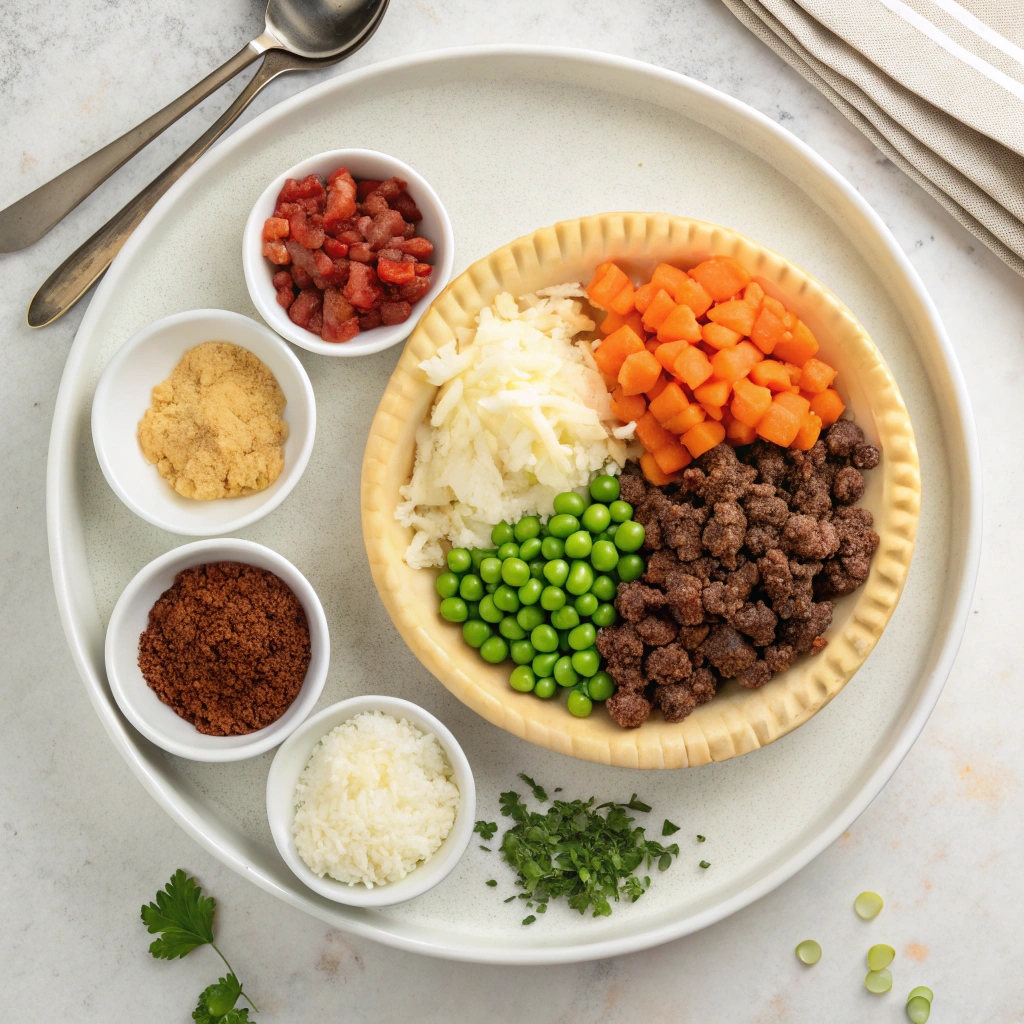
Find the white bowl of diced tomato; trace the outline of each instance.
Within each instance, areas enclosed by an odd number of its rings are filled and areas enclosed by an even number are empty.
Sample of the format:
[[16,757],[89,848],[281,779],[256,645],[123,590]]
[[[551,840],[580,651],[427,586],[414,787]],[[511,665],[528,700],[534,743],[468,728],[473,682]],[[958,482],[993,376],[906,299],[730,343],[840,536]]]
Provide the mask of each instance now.
[[246,223],[243,240],[243,269],[251,299],[268,326],[293,344],[319,354],[335,356],[364,355],[380,351],[406,339],[421,314],[448,283],[453,263],[454,241],[450,219],[435,191],[415,170],[391,156],[370,150],[350,149],[321,153],[294,165],[269,184],[255,204]]

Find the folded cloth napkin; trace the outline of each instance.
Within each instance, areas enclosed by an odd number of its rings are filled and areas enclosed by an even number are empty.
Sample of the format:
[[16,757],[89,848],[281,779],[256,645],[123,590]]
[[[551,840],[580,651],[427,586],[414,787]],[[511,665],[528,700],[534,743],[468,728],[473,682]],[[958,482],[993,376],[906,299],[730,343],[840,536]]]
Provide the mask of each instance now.
[[936,198],[953,216],[1018,273],[1024,275],[1024,0],[749,0],[723,0],[737,18],[817,88],[891,160]]

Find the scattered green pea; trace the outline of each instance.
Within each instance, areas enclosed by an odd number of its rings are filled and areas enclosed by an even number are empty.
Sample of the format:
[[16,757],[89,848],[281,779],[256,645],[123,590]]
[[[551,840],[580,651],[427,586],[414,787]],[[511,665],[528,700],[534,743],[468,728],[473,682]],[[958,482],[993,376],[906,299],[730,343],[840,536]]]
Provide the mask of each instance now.
[[481,578],[486,584],[497,583],[501,581],[501,574],[502,564],[501,560],[496,557],[489,557],[480,562],[479,570],[479,574]]
[[590,493],[594,501],[608,504],[618,499],[620,491],[619,479],[605,473],[594,478],[590,485]]
[[436,591],[442,599],[453,597],[458,593],[460,582],[459,577],[449,571],[439,574],[435,582]]
[[[600,666],[600,656],[596,649],[592,647],[578,649],[572,654],[571,659],[572,666],[579,675],[588,678],[593,677],[597,672]],[[570,638],[570,646],[572,642]]]
[[555,665],[559,658],[558,652],[554,653],[538,653],[534,658],[531,665],[536,675],[539,679],[551,676]]
[[531,537],[521,543],[519,553],[519,557],[528,563],[542,554],[543,541],[538,537]]
[[583,528],[593,534],[599,534],[607,528],[612,520],[607,505],[595,503],[586,509],[581,518]]
[[877,971],[873,970],[868,972],[865,978],[865,987],[871,992],[875,994],[882,994],[889,991],[892,986],[892,977],[891,972],[887,969],[882,969]]
[[867,963],[870,970],[875,971],[879,971],[889,966],[892,962],[895,956],[895,949],[889,945],[883,944],[876,944],[869,949],[867,955]]
[[614,605],[607,603],[600,603],[590,617],[594,625],[600,628],[611,626],[617,621],[618,615]]
[[880,895],[871,891],[864,891],[857,896],[854,903],[854,909],[857,915],[865,920],[872,919],[878,915],[884,905],[884,901]]
[[795,951],[796,955],[801,962],[808,965],[812,965],[816,963],[820,960],[822,953],[820,945],[817,941],[810,939],[801,942],[796,946]]
[[469,570],[472,564],[472,557],[468,549],[462,548],[452,548],[447,555],[447,564],[449,569],[453,572],[461,574]]
[[574,607],[566,605],[551,613],[550,620],[552,625],[559,630],[569,630],[575,628],[580,622],[579,616]]
[[615,599],[617,588],[615,583],[608,575],[601,575],[596,577],[590,591],[602,602],[609,602]]
[[625,501],[617,500],[611,503],[609,507],[610,518],[615,523],[621,523],[631,520],[634,512],[632,505]]
[[512,661],[518,665],[524,665],[531,664],[537,654],[531,642],[525,639],[515,641],[510,644],[510,654]]
[[549,530],[552,536],[564,540],[579,529],[579,521],[574,514],[560,514],[552,517],[548,525]]
[[571,567],[565,585],[566,591],[577,596],[589,591],[594,581],[594,572],[589,563],[581,561],[574,561]]
[[590,697],[585,693],[575,688],[569,695],[567,699],[567,708],[571,714],[577,717],[586,717],[591,714],[593,707],[593,703]]
[[480,577],[472,573],[468,573],[460,580],[459,590],[459,594],[465,601],[480,601],[484,595],[484,585]]
[[473,572],[479,574],[480,566],[485,558],[494,556],[494,551],[486,548],[475,548],[470,551]]
[[543,581],[544,579],[543,571],[546,564],[547,564],[543,558],[536,558],[528,563],[530,571],[531,578]]
[[513,689],[525,693],[530,692],[534,689],[536,678],[531,668],[524,665],[520,665],[511,672],[509,682]]
[[545,621],[546,617],[543,610],[533,605],[525,605],[517,611],[516,620],[519,624],[526,632],[530,632]]
[[615,691],[615,684],[611,677],[607,672],[600,670],[593,675],[587,682],[587,691],[592,700],[597,701],[606,701]]
[[493,527],[491,535],[491,543],[496,547],[500,547],[500,545],[514,541],[514,530],[507,522],[501,521]]
[[565,553],[568,558],[575,559],[582,559],[588,557],[591,553],[593,543],[591,535],[585,530],[579,530],[565,539]]
[[563,558],[564,552],[564,541],[557,537],[549,536],[543,539],[541,550],[542,555],[546,560],[550,561]]
[[518,521],[514,526],[513,531],[515,540],[521,544],[527,540],[539,537],[541,530],[540,520],[535,516],[526,516]]
[[520,588],[531,578],[528,564],[524,561],[517,557],[508,557],[502,561],[502,580],[511,587]]
[[569,563],[563,559],[556,559],[546,562],[544,569],[544,577],[552,586],[561,587],[565,584],[569,574]]
[[506,615],[498,625],[499,633],[508,640],[521,640],[526,638],[527,632],[519,624],[514,615]]
[[513,542],[508,542],[499,546],[496,557],[503,562],[509,558],[519,558],[519,545]]
[[565,593],[561,588],[554,586],[549,586],[544,588],[541,594],[540,601],[541,607],[550,612],[555,611],[565,605],[566,601],[566,597]]
[[506,641],[500,636],[491,636],[482,645],[480,649],[480,655],[486,661],[493,664],[498,664],[505,660],[508,654],[508,646]]
[[581,618],[590,617],[599,606],[599,601],[593,593],[589,592],[575,598],[574,607],[578,614]]
[[456,597],[448,597],[443,600],[440,605],[440,614],[445,620],[455,623],[465,622],[468,618],[468,608],[466,603],[463,599]]
[[590,555],[590,559],[594,569],[600,572],[607,572],[615,569],[619,559],[619,552],[612,540],[598,540],[593,545]]
[[536,627],[531,633],[531,642],[537,651],[544,653],[548,653],[556,651],[559,645],[559,639],[557,631],[551,626],[547,624],[543,624]]
[[645,529],[642,524],[631,520],[621,523],[614,536],[614,544],[620,551],[631,553],[639,550],[645,540]]
[[554,498],[553,506],[556,514],[569,515],[577,517],[581,515],[585,511],[586,504],[584,500],[579,494],[570,491],[561,493]]
[[472,648],[479,649],[482,645],[492,634],[491,626],[485,622],[478,619],[469,619],[463,625],[463,636],[466,643]]
[[[497,588],[499,584],[497,583],[487,583],[485,586],[485,593],[489,594],[493,594]],[[500,574],[499,579],[500,581]],[[500,561],[499,564],[500,567]]]
[[540,599],[544,589],[544,585],[538,580],[531,578],[516,592],[519,600],[522,605],[536,605]]
[[926,986],[917,986],[908,994],[908,1002],[912,999],[920,997],[931,1003],[934,997],[931,989]]
[[906,1006],[906,1015],[913,1024],[926,1024],[930,1015],[930,1001],[922,996],[915,996],[908,999]]
[[493,624],[500,622],[504,615],[503,611],[496,606],[492,595],[488,594],[483,597],[480,602],[478,612],[479,616],[483,621]]
[[639,578],[643,573],[645,568],[643,560],[641,556],[634,554],[627,554],[620,557],[616,570],[622,582],[630,582]]
[[517,591],[504,583],[497,588],[492,596],[495,606],[505,612],[512,613],[517,612],[520,605]]
[[557,690],[557,684],[553,677],[549,677],[538,678],[533,691],[536,696],[545,699],[549,699],[554,696]]
[[583,623],[572,629],[569,635],[569,644],[572,649],[576,651],[582,651],[593,646],[596,640],[596,628],[590,623]]
[[553,669],[553,676],[558,684],[564,687],[574,686],[578,683],[579,679],[578,675],[572,665],[571,659],[567,656],[563,656],[558,659]]

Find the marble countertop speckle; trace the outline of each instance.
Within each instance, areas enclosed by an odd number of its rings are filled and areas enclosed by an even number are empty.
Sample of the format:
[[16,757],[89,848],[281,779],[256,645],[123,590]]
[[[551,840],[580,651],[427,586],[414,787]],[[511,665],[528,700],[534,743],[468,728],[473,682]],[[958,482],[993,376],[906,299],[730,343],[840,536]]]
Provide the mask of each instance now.
[[[958,661],[925,732],[881,795],[840,840],[780,889],[713,928],[647,952],[589,964],[531,969],[487,967],[430,960],[349,938],[256,889],[203,851],[147,796],[102,732],[68,653],[53,598],[44,521],[46,447],[59,378],[85,303],[42,333],[26,328],[23,313],[36,287],[59,262],[204,129],[237,91],[237,84],[201,104],[30,250],[0,258],[1,400],[5,444],[0,571],[0,658],[3,698],[0,720],[0,906],[5,1020],[187,1021],[197,993],[216,976],[219,961],[207,950],[174,965],[150,959],[137,908],[180,865],[195,873],[218,900],[218,940],[261,1004],[260,1022],[373,1021],[702,1022],[897,1022],[909,987],[923,982],[936,990],[933,1023],[990,1024],[1024,1020],[1024,974],[1020,973],[1019,912],[1024,900],[1020,853],[1024,768],[1019,724],[1024,707],[1020,661],[1022,458],[1001,420],[1019,404],[1024,363],[1024,280],[1014,275],[858,134],[825,100],[736,22],[718,0],[606,0],[493,4],[470,0],[394,0],[381,29],[361,52],[323,77],[399,55],[458,45],[513,41],[585,47],[636,57],[689,75],[752,105],[799,136],[846,176],[880,214],[921,275],[949,331],[974,402],[984,458],[985,542],[977,593]],[[19,197],[130,127],[187,88],[260,31],[263,13],[253,0],[85,5],[42,0],[32,5],[6,4],[0,54],[0,177],[6,197]],[[874,941],[890,941],[897,949],[895,992],[879,999],[863,991],[863,952]],[[866,927],[851,914],[851,900],[864,887],[885,893],[891,914]],[[255,102],[242,122],[319,77],[293,75],[277,80]],[[797,964],[791,948],[806,936],[821,940],[825,958],[812,970]]]

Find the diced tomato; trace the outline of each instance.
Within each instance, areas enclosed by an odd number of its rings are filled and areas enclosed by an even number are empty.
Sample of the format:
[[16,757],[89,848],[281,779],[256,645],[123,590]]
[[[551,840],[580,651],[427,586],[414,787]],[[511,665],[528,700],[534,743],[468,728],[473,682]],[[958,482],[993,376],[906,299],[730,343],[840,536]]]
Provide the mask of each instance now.
[[378,258],[377,271],[380,281],[402,284],[412,280],[415,276],[415,264],[402,262],[394,262],[388,259]]
[[324,239],[323,248],[324,252],[333,259],[340,259],[346,257],[349,251],[349,245],[329,236]]

